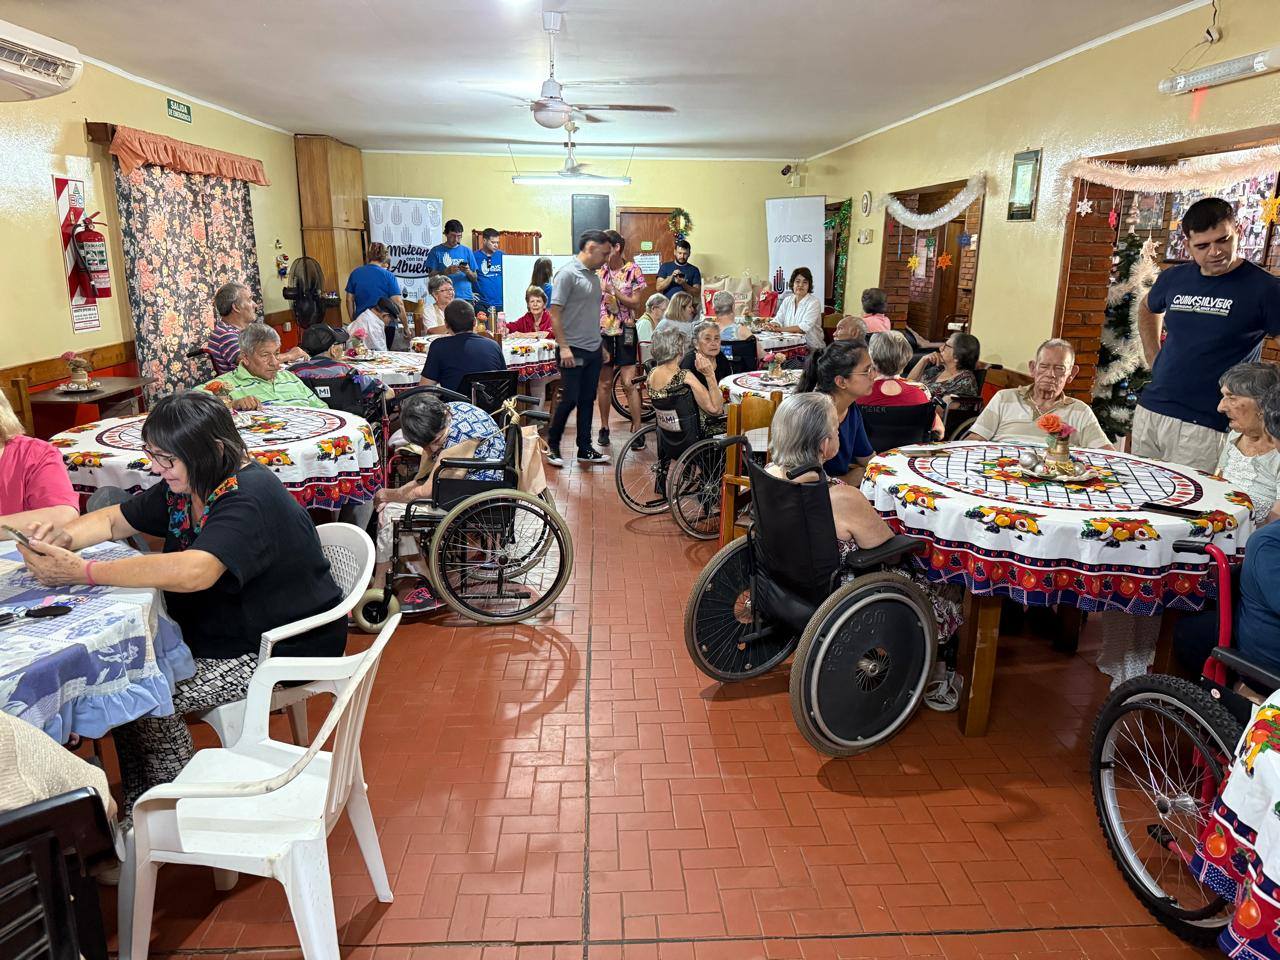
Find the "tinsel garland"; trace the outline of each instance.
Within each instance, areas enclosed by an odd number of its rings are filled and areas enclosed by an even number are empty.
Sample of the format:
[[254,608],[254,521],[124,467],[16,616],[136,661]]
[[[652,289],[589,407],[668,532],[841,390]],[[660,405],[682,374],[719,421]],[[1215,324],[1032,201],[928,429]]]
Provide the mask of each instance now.
[[953,220],[972,203],[986,191],[986,173],[977,173],[970,177],[960,192],[950,201],[942,207],[928,213],[919,213],[908,210],[897,198],[890,194],[881,199],[880,204],[893,219],[907,228],[917,230],[931,230]]
[[835,313],[843,313],[849,249],[851,215],[853,202],[851,198],[842,203],[836,215],[827,219],[824,223],[824,230],[833,228],[836,232],[836,253],[833,283],[833,309]]
[[1211,191],[1224,188],[1248,179],[1273,173],[1280,165],[1280,145],[1270,145],[1248,150],[1186,159],[1172,165],[1133,165],[1090,159],[1076,160],[1064,167],[1061,174],[1068,183],[1073,177],[1120,190],[1147,193],[1167,193],[1193,190]]

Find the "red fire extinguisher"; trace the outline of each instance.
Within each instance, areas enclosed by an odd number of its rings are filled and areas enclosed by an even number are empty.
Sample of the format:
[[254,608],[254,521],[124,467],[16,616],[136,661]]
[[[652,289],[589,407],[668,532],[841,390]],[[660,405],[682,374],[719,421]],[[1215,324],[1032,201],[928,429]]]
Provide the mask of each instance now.
[[101,213],[96,213],[82,217],[73,235],[73,244],[82,277],[81,288],[86,295],[92,294],[96,298],[111,297],[106,238],[97,228],[95,220]]

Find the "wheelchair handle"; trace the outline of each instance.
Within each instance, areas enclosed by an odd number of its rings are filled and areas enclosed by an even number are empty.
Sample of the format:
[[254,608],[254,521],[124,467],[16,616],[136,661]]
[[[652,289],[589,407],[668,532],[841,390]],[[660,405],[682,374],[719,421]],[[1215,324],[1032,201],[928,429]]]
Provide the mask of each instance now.
[[520,415],[522,419],[543,422],[550,422],[552,415],[545,411],[534,411],[523,411]]
[[726,450],[730,447],[736,445],[740,445],[750,451],[750,444],[746,435],[734,435],[730,436],[725,436],[715,439],[715,445],[722,450]]
[[1205,556],[1208,552],[1207,548],[1211,545],[1206,542],[1192,539],[1178,539],[1172,545],[1172,549],[1178,553],[1191,553]]
[[189,359],[195,359],[203,355],[209,355],[209,352],[205,346],[199,346],[188,350],[185,352],[184,356]]
[[537,405],[541,403],[539,399],[531,396],[518,394],[512,397],[512,399],[518,402],[524,402]]

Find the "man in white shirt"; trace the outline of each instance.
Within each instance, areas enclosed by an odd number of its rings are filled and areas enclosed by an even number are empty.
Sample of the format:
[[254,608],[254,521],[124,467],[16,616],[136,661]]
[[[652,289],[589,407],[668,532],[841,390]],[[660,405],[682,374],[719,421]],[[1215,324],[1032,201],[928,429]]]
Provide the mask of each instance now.
[[965,439],[1005,441],[1012,442],[1030,440],[1044,442],[1045,434],[1036,424],[1038,418],[1053,412],[1064,422],[1076,428],[1071,440],[1073,446],[1098,449],[1114,449],[1089,405],[1079,400],[1065,395],[1065,388],[1078,373],[1073,347],[1068,341],[1055,338],[1042,342],[1028,368],[1034,382],[1024,387],[1005,389],[997,392],[978,418]]

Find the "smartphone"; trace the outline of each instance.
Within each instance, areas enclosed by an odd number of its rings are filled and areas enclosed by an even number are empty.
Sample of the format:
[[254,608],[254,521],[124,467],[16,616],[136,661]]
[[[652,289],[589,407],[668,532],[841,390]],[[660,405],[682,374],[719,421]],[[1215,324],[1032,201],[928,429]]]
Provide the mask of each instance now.
[[32,543],[26,534],[11,526],[7,525],[0,525],[1,528],[15,540],[28,547],[32,547]]

